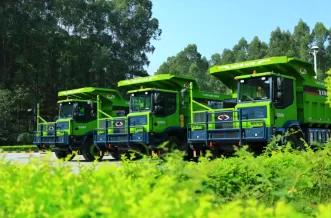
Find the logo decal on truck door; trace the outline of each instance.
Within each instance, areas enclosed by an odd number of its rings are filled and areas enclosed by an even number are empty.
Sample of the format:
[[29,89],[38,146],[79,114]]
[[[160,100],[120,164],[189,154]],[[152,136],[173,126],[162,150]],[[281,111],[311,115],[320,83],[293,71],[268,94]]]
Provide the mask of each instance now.
[[218,120],[224,121],[229,119],[230,117],[229,116],[225,114],[222,114],[218,116]]
[[119,121],[115,123],[116,128],[117,127],[119,127],[123,126],[123,122]]
[[111,94],[108,94],[107,97],[108,99],[112,99],[115,98],[115,95]]
[[301,68],[300,70],[301,74],[306,74],[307,73],[305,68]]

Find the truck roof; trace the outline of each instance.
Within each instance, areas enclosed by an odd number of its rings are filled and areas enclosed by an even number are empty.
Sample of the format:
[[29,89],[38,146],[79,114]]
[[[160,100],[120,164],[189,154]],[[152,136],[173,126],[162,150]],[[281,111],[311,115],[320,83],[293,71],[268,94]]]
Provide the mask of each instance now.
[[102,98],[112,102],[117,102],[120,106],[121,104],[125,105],[127,104],[125,100],[122,97],[117,90],[105,88],[89,87],[83,87],[81,88],[80,88],[68,90],[58,92],[58,97],[61,102],[61,100],[65,100],[68,98],[73,99],[90,100],[96,100],[98,95]]
[[187,86],[192,82],[193,84],[193,89],[195,90],[199,90],[199,87],[195,79],[191,78],[192,77],[178,75],[164,74],[160,74],[158,75],[143,77],[141,77],[132,79],[119,81],[118,84],[119,87],[126,87],[130,89],[130,90],[139,89],[143,86],[143,88],[152,88],[170,90],[174,90],[179,91],[183,88]]
[[231,87],[233,83],[234,77],[245,75],[256,73],[271,72],[278,73],[294,77],[298,80],[301,80],[307,82],[313,82],[315,74],[313,67],[313,65],[309,62],[285,56],[280,56],[278,57],[271,57],[267,58],[236,63],[216,66],[210,68],[210,74],[214,76],[220,80],[229,87]]

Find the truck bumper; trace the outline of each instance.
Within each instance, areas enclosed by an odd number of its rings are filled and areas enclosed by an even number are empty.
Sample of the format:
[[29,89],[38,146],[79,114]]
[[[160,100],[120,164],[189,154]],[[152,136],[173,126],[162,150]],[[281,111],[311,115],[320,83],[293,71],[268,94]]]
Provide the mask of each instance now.
[[70,143],[70,139],[69,135],[57,136],[52,135],[48,136],[40,136],[34,135],[33,138],[33,144],[34,144],[39,148],[40,148],[44,145],[52,145],[61,147],[66,146],[68,146]]
[[241,129],[231,129],[225,130],[221,129],[213,130],[197,130],[188,132],[188,143],[193,144],[201,144],[203,143],[207,145],[211,142],[214,142],[218,144],[223,144],[234,143],[238,144],[241,140],[243,143],[256,142],[269,142],[272,136],[271,128],[245,128]]
[[150,143],[150,134],[145,132],[142,132],[138,133],[129,133],[131,134],[124,133],[104,134],[94,134],[94,142],[97,146],[102,147],[109,147],[109,145],[116,147],[120,149],[128,149],[133,146],[135,145],[148,144]]

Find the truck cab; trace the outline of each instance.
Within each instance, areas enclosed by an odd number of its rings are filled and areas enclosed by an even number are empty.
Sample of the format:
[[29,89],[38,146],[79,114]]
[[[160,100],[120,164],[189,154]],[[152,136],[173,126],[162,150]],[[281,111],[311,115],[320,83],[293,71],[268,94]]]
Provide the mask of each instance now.
[[[148,88],[145,89],[129,91],[130,97],[130,112],[128,116],[128,119],[130,127],[131,136],[130,141],[140,141],[146,144],[158,144],[164,142],[167,134],[171,132],[181,141],[185,140],[185,138],[180,136],[174,131],[185,133],[183,130],[184,126],[180,124],[180,118],[179,95],[178,91],[174,91],[161,89]],[[138,132],[141,130],[146,130],[144,131]]]
[[59,108],[58,114],[54,122],[48,122],[40,116],[40,107],[38,103],[37,108],[37,128],[34,134],[33,142],[39,149],[48,148],[52,150],[59,159],[67,158],[70,160],[74,158],[73,150],[78,152],[78,153],[83,155],[86,160],[93,161],[97,155],[99,160],[101,160],[104,154],[93,143],[93,132],[95,128],[97,128],[99,118],[104,114],[110,117],[114,116],[125,116],[128,112],[128,104],[119,94],[116,90],[90,87],[86,87],[72,90],[62,91],[57,94],[59,99],[57,103]]
[[[237,90],[235,92],[236,100],[231,106],[219,109],[212,112],[205,111],[201,112],[205,114],[206,118],[199,122],[194,121],[188,125],[193,126],[189,131],[189,143],[196,144],[201,143],[213,147],[217,147],[224,152],[233,151],[233,145],[241,145],[253,142],[255,146],[259,146],[264,143],[270,141],[276,126],[283,126],[287,120],[297,120],[295,99],[295,78],[277,74],[270,72],[261,73],[241,76],[236,76],[234,80],[237,86]],[[202,146],[195,145],[197,150],[201,150]]]
[[238,104],[235,109],[241,109],[243,119],[258,119],[263,118],[266,125],[272,127],[283,126],[288,120],[297,120],[297,111],[295,83],[296,78],[270,72],[269,73],[265,73],[242,76],[237,77],[239,90],[238,93]]

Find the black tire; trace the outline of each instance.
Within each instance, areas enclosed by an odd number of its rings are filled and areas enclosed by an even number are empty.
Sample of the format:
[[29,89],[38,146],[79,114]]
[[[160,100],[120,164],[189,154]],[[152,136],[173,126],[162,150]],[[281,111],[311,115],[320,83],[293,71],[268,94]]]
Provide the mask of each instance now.
[[118,151],[113,151],[115,152],[109,153],[110,156],[116,160],[120,160],[120,155]]
[[174,151],[174,150],[178,150],[179,149],[180,151],[180,145],[181,147],[180,140],[175,136],[169,136],[167,141],[169,142],[160,150],[160,157],[162,158],[167,156],[167,154],[168,154]]
[[285,141],[286,143],[289,142],[292,144],[292,148],[298,150],[304,150],[305,148],[305,143],[301,140],[305,140],[304,139],[303,133],[300,128],[296,127],[292,128],[287,132],[289,135],[285,137]]
[[91,162],[97,159],[97,161],[101,161],[104,155],[104,151],[102,151],[100,152],[94,144],[92,138],[91,139],[90,137],[85,140],[84,141],[82,148],[82,154],[85,159],[86,160]]
[[76,155],[69,152],[63,151],[57,151],[56,153],[55,151],[55,156],[59,159],[61,159],[71,161],[75,156]]
[[170,136],[168,142],[169,140],[168,146],[167,144],[167,149],[169,153],[172,152],[177,149],[182,150],[181,148],[181,144],[179,139],[175,136]]
[[126,159],[130,159],[131,157],[130,153],[132,153],[128,151],[122,152],[118,151],[112,155],[114,159],[120,161],[122,160],[122,156],[124,155]]

